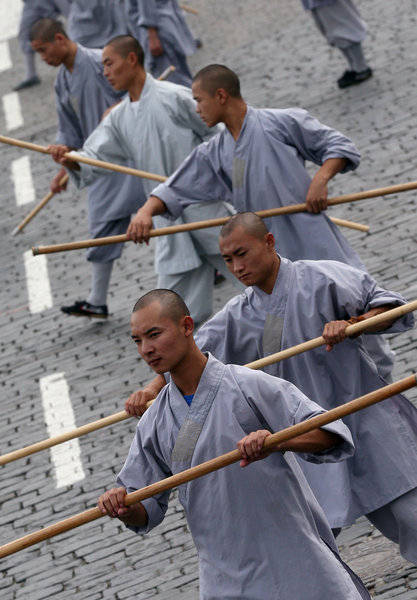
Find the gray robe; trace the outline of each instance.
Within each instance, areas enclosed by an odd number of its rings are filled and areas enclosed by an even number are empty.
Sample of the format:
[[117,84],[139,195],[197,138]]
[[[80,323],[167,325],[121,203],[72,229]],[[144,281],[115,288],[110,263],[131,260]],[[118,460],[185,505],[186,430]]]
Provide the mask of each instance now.
[[[161,175],[168,175],[174,171],[185,157],[203,140],[207,139],[220,130],[219,128],[208,129],[195,112],[195,103],[188,88],[163,81],[154,80],[148,73],[140,98],[136,115],[127,97],[119,106],[115,107],[85,142],[81,154],[102,160],[122,164],[131,158],[136,168]],[[219,227],[190,234],[184,233],[157,238],[156,244],[155,267],[156,272],[163,275],[181,273],[197,268],[201,265],[200,252],[219,256],[218,239]],[[183,215],[185,219],[177,219],[177,223],[227,216],[230,212],[222,202],[207,202],[197,207],[193,207]],[[109,171],[80,164],[81,170],[69,172],[78,186],[82,187],[98,180],[104,180]],[[155,185],[154,181],[142,179],[145,194],[149,195]],[[171,225],[171,221],[158,217],[153,220],[156,227]]]
[[[238,212],[250,210],[254,211],[305,202],[306,195],[311,181],[303,163],[308,159],[319,166],[329,158],[343,157],[349,161],[344,171],[354,170],[359,164],[359,154],[353,143],[340,133],[322,124],[302,109],[275,110],[271,109],[255,109],[248,106],[241,132],[236,143],[227,129],[211,140],[195,149],[168,181],[155,187],[152,193],[165,203],[170,214],[177,218],[185,206],[214,198],[230,201]],[[293,260],[306,259],[327,259],[338,260],[364,268],[358,256],[324,212],[319,214],[302,213],[266,219],[267,226],[276,238],[281,253]]]
[[122,0],[71,0],[71,4],[68,19],[68,30],[70,37],[81,44],[90,48],[102,48],[109,40],[118,35],[122,35],[127,33],[127,24]]
[[318,28],[327,40],[330,45],[335,46],[341,49],[347,48],[353,44],[360,43],[365,39],[368,31],[366,24],[354,3],[350,0],[301,0],[303,5],[306,10],[311,10],[312,15]]
[[[99,124],[106,108],[120,100],[123,94],[115,91],[104,77],[100,50],[88,49],[78,45],[72,73],[62,65],[59,71],[55,84],[56,106],[58,117],[58,125],[57,142],[75,148],[80,148],[88,137]],[[93,238],[103,227],[104,223],[127,218],[137,211],[145,199],[140,179],[113,172],[109,177],[92,182],[88,190],[88,213],[90,234]],[[121,254],[121,246],[117,247],[105,246],[86,254],[95,258],[109,260]]]
[[[227,129],[211,140],[195,149],[168,181],[157,186],[152,193],[163,201],[172,217],[177,218],[185,206],[207,200],[209,194],[211,198],[227,200],[234,206],[237,212],[261,210],[304,202],[311,180],[303,163],[308,160],[320,165],[330,158],[346,158],[348,162],[345,171],[353,170],[359,165],[359,154],[353,142],[339,132],[322,124],[303,110],[298,108],[285,110],[257,109],[248,106],[241,132],[236,143]],[[358,255],[325,213],[311,214],[306,212],[266,219],[267,228],[274,234],[279,252],[292,260],[309,259],[315,260],[328,259],[340,261],[366,270]],[[382,376],[389,377],[394,363],[394,354],[381,338],[375,337],[372,341],[372,352]]]
[[[384,304],[402,305],[405,301],[400,295],[381,289],[368,274],[343,264],[332,261],[301,261],[293,263],[281,258],[281,265],[273,292],[269,295],[254,287],[248,288],[245,293],[230,300],[225,307],[204,325],[197,333],[196,340],[202,350],[211,352],[222,362],[243,364],[319,336],[326,322],[347,318]],[[359,517],[381,507],[417,486],[417,410],[404,396],[398,395],[390,399],[344,419],[352,433],[356,449],[355,455],[343,463],[318,467],[303,462],[302,468],[332,527],[340,527],[351,524]],[[292,382],[311,399],[328,410],[385,385],[364,345],[363,336],[337,344],[328,354],[323,346],[267,367],[267,372]],[[388,329],[387,333],[404,331],[412,327],[414,320],[411,313],[399,319]]]
[[[145,52],[145,68],[157,78],[165,69],[171,65],[175,66],[175,71],[167,77],[170,81],[184,85],[191,86],[191,73],[188,67],[185,57],[194,53],[196,49],[195,41],[179,6],[177,0],[126,0],[127,17],[134,36],[138,39]],[[162,56],[154,57],[150,52],[148,38],[148,27],[155,27],[164,50]]]
[[[327,523],[292,454],[273,453],[267,458],[244,469],[235,464],[180,486],[179,495],[199,555],[200,569],[200,598],[206,600],[219,599],[260,600],[266,598],[324,600],[370,598],[363,586],[357,581],[358,591],[337,555],[336,547]],[[190,407],[173,382],[166,386],[139,423],[126,461],[117,481],[130,492],[234,449],[237,441],[250,432],[264,427],[266,421],[272,430],[278,430],[309,418],[323,411],[290,384],[273,377],[236,366],[225,366],[210,356]],[[345,460],[352,452],[349,430],[339,421],[325,427],[345,439],[341,445],[317,454],[302,455],[304,459],[316,462]],[[148,525],[144,528],[131,528],[138,533],[148,532],[164,519],[170,493],[166,492],[142,502],[148,514]]]

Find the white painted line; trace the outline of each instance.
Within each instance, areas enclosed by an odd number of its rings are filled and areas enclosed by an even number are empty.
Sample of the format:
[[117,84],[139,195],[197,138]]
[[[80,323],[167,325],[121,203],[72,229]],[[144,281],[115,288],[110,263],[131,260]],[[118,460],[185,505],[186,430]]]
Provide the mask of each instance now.
[[11,92],[6,94],[2,96],[3,108],[5,117],[6,125],[7,130],[13,130],[22,126],[24,122],[23,119],[19,97],[18,92]]
[[[47,427],[48,435],[51,437],[61,434],[76,427],[74,414],[64,373],[57,373],[40,379],[40,385],[45,421]],[[85,474],[82,466],[79,440],[75,439],[56,446],[50,449],[52,461],[54,465],[56,484],[57,488],[70,485],[85,478]]]
[[50,284],[48,275],[46,255],[33,256],[31,250],[24,252],[24,262],[26,274],[26,278],[29,304],[29,308],[32,314],[41,312],[53,306]]
[[0,0],[0,41],[17,37],[19,26],[20,18],[22,10],[22,0]]
[[24,156],[12,161],[11,166],[11,176],[13,181],[15,193],[16,205],[19,206],[33,202],[35,199],[35,190],[31,170],[30,159],[28,156]]
[[7,41],[3,41],[1,42],[0,43],[0,72],[8,70],[12,68],[12,63],[9,49],[9,45]]

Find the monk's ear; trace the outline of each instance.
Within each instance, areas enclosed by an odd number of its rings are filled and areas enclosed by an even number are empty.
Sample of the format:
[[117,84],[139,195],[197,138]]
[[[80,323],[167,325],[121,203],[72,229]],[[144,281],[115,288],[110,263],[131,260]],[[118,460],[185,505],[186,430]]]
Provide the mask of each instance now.
[[267,247],[271,249],[275,249],[275,239],[274,235],[270,232],[268,232],[265,236],[265,240]]
[[130,52],[127,57],[127,59],[128,63],[132,66],[135,66],[138,62],[137,56],[134,52]]
[[225,104],[229,96],[229,94],[222,88],[218,88],[215,93],[215,97],[221,105]]
[[60,33],[56,33],[54,36],[54,40],[58,43],[60,44],[64,43],[67,39],[64,35]]
[[191,316],[184,316],[182,319],[183,329],[184,327],[184,332],[186,336],[187,337],[193,334],[194,330],[194,322]]

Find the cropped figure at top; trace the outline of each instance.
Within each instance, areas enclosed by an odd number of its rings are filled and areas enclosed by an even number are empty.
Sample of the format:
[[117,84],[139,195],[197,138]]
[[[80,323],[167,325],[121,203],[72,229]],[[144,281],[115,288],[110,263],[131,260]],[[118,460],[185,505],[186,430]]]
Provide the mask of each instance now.
[[330,45],[338,48],[346,58],[349,67],[337,81],[339,88],[343,89],[364,82],[374,75],[365,58],[362,47],[362,43],[367,34],[367,27],[358,10],[351,0],[301,0],[305,9],[310,10],[313,18],[318,28]]
[[129,25],[133,34],[140,42],[145,52],[145,67],[154,77],[158,77],[172,64],[176,69],[168,76],[168,80],[180,84],[190,87],[192,76],[187,63],[186,56],[193,54],[196,49],[196,42],[188,26],[184,16],[176,0],[126,0],[126,7]]

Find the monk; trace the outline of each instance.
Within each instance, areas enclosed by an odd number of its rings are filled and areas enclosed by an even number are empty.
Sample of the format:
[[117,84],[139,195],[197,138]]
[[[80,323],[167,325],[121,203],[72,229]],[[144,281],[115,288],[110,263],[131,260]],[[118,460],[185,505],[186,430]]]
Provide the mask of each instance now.
[[307,419],[323,411],[290,384],[269,375],[233,365],[225,365],[199,350],[193,339],[193,321],[181,298],[170,290],[153,290],[138,300],[131,316],[131,334],[141,356],[157,374],[170,372],[171,380],[139,422],[126,462],[118,477],[118,486],[104,493],[97,502],[102,512],[119,519],[137,533],[146,533],[159,524],[165,516],[170,493],[166,492],[128,507],[123,506],[125,494],[230,450],[237,444],[242,456],[241,466],[235,464],[180,486],[179,495],[199,555],[200,599],[236,598],[250,600],[265,598],[324,600],[370,598],[361,581],[340,560],[330,529],[299,468],[292,452],[300,452],[305,460],[322,462],[347,459],[352,450],[349,431],[340,421],[277,446],[272,453],[262,452],[256,441],[271,432]]

